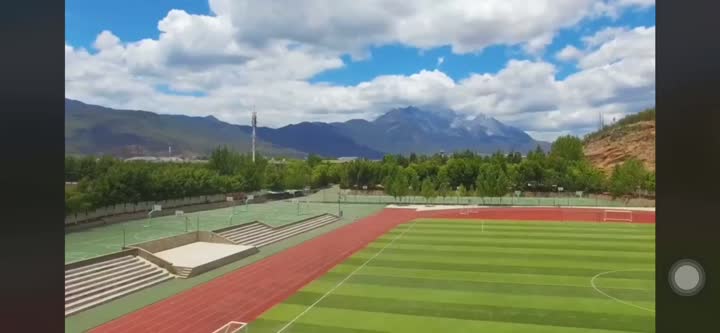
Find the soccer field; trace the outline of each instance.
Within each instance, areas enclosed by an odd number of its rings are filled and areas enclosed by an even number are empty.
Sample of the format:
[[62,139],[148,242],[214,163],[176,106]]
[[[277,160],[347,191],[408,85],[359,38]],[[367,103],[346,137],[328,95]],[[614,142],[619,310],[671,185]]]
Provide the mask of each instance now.
[[655,280],[655,226],[651,224],[446,220],[428,220],[420,219],[397,227],[250,324],[250,332],[259,332],[391,332],[396,333],[455,332],[655,332]]

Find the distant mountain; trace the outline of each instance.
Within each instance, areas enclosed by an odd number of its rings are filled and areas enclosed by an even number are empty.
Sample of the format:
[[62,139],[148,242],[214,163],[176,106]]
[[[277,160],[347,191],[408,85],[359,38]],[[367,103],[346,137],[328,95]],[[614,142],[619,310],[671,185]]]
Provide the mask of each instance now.
[[[284,147],[328,157],[356,156],[374,159],[381,159],[384,153],[356,143],[350,138],[341,133],[336,127],[325,123],[317,122],[302,122],[302,123],[290,125],[276,129],[261,127],[257,129],[257,136],[262,139]],[[249,131],[252,128],[247,127]]]
[[[205,117],[192,117],[181,115],[162,115],[144,111],[117,110],[66,99],[65,104],[65,146],[67,154],[93,155],[106,154],[121,157],[128,157],[146,155],[166,155],[170,145],[174,155],[196,156],[206,155],[220,145],[227,145],[239,151],[248,152],[251,148],[251,135],[241,126],[225,123],[211,116]],[[278,146],[260,139],[258,143],[258,150],[269,156],[303,157],[307,154],[299,151]]]
[[[468,119],[450,110],[425,110],[413,107],[392,110],[372,121],[356,119],[340,123],[304,122],[275,129],[263,127],[257,129],[258,151],[267,156],[302,157],[312,153],[327,157],[354,156],[376,159],[387,153],[407,154],[412,153],[430,154],[442,151],[451,152],[469,149],[481,153],[491,153],[498,150],[526,152],[535,148],[538,144],[545,148],[549,147],[548,143],[535,141],[523,131],[503,124],[495,119],[481,115]],[[249,152],[251,147],[251,126],[229,124],[212,117],[192,117],[180,115],[161,115],[144,111],[117,110],[66,99],[65,108],[66,152],[70,154],[109,154],[122,157],[145,155],[165,155],[170,145],[175,155],[206,155],[219,145],[228,145],[241,152]]]
[[464,150],[468,149],[480,153],[492,153],[498,150],[526,152],[536,148],[538,144],[545,149],[549,148],[549,143],[536,141],[523,131],[503,124],[496,119],[482,115],[471,118],[467,118],[450,110],[429,111],[413,107],[407,107],[392,110],[372,121],[356,120],[331,124],[356,142],[377,150],[390,153],[407,153],[412,152],[430,154],[442,151],[449,152]]

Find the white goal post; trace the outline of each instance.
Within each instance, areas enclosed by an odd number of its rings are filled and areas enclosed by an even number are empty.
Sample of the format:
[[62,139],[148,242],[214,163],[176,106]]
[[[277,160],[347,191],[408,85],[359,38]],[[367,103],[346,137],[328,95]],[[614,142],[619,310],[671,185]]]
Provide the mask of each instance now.
[[603,221],[606,222],[614,221],[619,222],[633,222],[633,210],[619,210],[607,209],[603,211]]
[[231,333],[248,332],[247,325],[247,323],[235,321],[231,321],[214,331],[211,333]]

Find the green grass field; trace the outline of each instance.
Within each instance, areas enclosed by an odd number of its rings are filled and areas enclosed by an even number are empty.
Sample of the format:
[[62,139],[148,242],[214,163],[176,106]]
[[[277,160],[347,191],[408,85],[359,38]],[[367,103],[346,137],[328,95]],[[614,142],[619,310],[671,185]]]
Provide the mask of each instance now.
[[[147,219],[138,220],[91,228],[84,230],[66,233],[65,238],[65,263],[72,262],[118,251],[123,247],[123,228],[125,232],[125,243],[130,244],[143,242],[176,235],[198,229],[208,231],[229,226],[233,207],[185,214],[186,219],[173,216],[168,216],[153,218],[149,224]],[[232,225],[252,222],[257,220],[272,226],[280,226],[325,213],[338,214],[338,205],[333,203],[302,202],[299,212],[296,204],[289,201],[275,201],[266,203],[249,205],[246,210],[245,206],[235,206],[236,215],[232,218]],[[348,205],[342,208],[344,213],[351,217],[358,217],[365,216],[383,207],[374,203],[363,205]]]
[[655,332],[655,306],[654,273],[655,225],[535,222],[509,221],[417,220],[398,227],[379,239],[259,318],[248,327],[252,333],[265,332],[366,333],[375,332],[411,333],[464,332]]

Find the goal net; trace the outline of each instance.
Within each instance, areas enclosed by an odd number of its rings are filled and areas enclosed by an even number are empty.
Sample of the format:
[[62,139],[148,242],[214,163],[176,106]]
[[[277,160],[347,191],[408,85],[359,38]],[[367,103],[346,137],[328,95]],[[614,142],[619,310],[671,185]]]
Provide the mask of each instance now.
[[235,321],[231,321],[211,333],[237,333],[244,332],[242,333],[248,332],[247,325],[247,323]]
[[627,222],[633,222],[633,212],[630,210],[604,210],[603,215],[603,221],[606,222],[610,221]]

